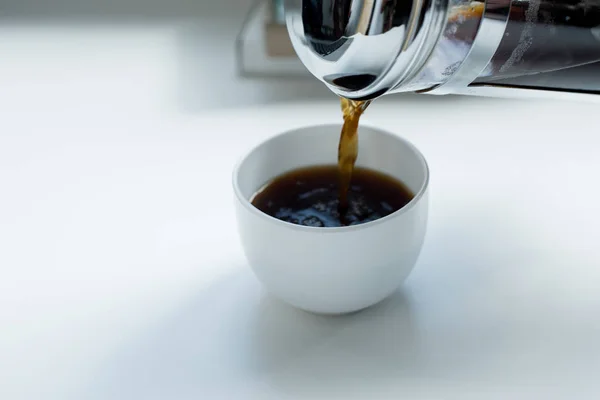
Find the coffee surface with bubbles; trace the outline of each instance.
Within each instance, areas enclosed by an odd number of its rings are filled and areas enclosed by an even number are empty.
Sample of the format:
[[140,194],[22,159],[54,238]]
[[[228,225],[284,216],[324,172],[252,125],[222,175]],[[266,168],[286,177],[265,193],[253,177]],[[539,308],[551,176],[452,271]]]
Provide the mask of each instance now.
[[402,182],[388,175],[362,167],[356,167],[353,172],[347,195],[347,206],[340,209],[340,172],[337,165],[328,165],[297,169],[286,173],[274,179],[256,194],[251,201],[256,208],[269,215],[283,221],[299,225],[318,227],[336,227],[356,225],[380,219],[402,208],[412,200],[414,195]]

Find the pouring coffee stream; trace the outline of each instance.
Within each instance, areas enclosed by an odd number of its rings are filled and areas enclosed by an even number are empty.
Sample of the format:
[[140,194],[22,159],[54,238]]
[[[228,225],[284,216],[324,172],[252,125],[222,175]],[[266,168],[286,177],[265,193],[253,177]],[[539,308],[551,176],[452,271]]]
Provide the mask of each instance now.
[[340,217],[343,221],[348,205],[347,199],[353,172],[358,153],[358,129],[361,115],[371,103],[370,101],[355,101],[344,98],[340,99],[344,122],[342,127],[338,149],[338,165],[340,177],[339,211]]

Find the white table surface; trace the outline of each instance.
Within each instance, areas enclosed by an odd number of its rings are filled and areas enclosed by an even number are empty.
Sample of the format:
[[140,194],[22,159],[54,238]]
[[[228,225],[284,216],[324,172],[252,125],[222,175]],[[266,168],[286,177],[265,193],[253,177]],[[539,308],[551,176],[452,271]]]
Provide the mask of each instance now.
[[113,112],[110,116],[91,112],[4,112],[0,137],[0,399],[99,399],[103,400],[361,398],[366,399],[597,398],[600,393],[600,239],[600,136],[597,105],[467,99],[415,101],[411,98],[372,105],[364,121],[401,133],[422,149],[431,166],[431,215],[426,243],[416,269],[398,293],[384,303],[359,314],[334,319],[296,311],[265,294],[249,270],[237,239],[229,177],[235,160],[252,145],[278,131],[310,123],[338,121],[340,113],[335,101],[321,104],[285,105],[192,115]]

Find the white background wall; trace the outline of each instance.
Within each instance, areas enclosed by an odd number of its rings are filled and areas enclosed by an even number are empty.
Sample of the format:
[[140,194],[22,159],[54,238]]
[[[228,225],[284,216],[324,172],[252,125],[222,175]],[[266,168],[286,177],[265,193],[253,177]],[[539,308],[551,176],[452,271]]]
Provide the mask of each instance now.
[[248,0],[94,0],[1,0],[0,5],[0,89],[0,102],[13,106],[20,104],[36,111],[72,106],[72,99],[81,99],[78,107],[96,109],[119,109],[132,112],[136,109],[174,110],[193,113],[206,108],[226,107],[332,96],[320,83],[310,77],[290,80],[240,78],[235,73],[234,42],[252,2]]

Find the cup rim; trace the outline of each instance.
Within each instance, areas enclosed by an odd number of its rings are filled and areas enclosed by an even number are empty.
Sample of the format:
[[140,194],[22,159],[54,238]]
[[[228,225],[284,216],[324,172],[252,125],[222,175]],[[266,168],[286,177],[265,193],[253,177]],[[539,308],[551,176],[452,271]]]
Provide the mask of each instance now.
[[[295,134],[299,131],[320,127],[328,127],[341,129],[341,124],[329,123],[305,125],[290,129],[273,135],[255,145],[241,156],[234,166],[232,174],[232,184],[235,195],[238,200],[247,210],[253,214],[285,229],[289,229],[308,232],[318,232],[324,234],[328,234],[350,232],[367,229],[386,223],[399,217],[408,212],[418,204],[429,188],[430,172],[428,163],[424,156],[418,148],[408,140],[387,130],[377,127],[367,122],[360,124],[360,127],[372,129],[379,134],[385,135],[401,142],[412,150],[422,162],[425,174],[424,180],[420,188],[414,196],[405,206],[394,212],[384,217],[368,222],[355,225],[339,227],[317,227],[300,225],[280,220],[261,211],[252,204],[250,200],[243,195],[238,183],[239,173],[242,165],[251,154],[260,147],[266,145],[280,137]],[[287,171],[282,171],[281,174],[285,173]]]

